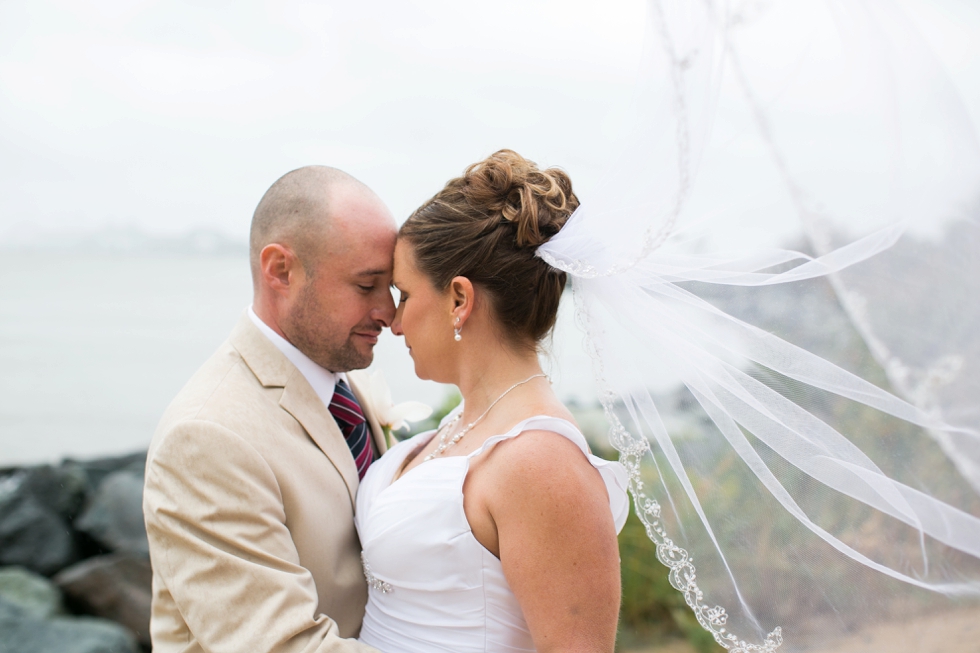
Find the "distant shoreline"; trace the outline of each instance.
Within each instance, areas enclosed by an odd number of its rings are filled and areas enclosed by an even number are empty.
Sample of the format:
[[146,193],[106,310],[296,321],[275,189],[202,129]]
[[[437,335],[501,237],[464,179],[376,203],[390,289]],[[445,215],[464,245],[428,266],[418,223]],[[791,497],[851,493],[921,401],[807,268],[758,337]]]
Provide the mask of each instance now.
[[97,230],[69,233],[54,233],[27,228],[8,231],[0,240],[0,250],[9,253],[46,253],[100,255],[154,255],[177,256],[227,256],[244,257],[248,255],[248,245],[246,240],[233,237],[213,229],[201,228],[178,234],[153,234],[136,227],[106,227]]

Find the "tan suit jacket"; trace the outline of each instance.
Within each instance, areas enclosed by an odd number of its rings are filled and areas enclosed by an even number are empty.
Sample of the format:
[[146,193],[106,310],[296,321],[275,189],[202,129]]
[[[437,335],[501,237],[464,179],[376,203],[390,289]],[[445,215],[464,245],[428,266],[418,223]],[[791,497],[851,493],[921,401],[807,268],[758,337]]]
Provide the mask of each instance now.
[[[152,440],[147,460],[144,508],[153,571],[152,636],[154,653],[363,653],[375,650],[350,639],[358,634],[368,594],[353,517],[358,478],[352,455],[331,414],[301,373],[244,315],[231,335],[179,393],[166,412]],[[367,415],[378,451],[385,451],[383,433],[373,415]],[[348,373],[351,389],[362,401],[363,373]]]

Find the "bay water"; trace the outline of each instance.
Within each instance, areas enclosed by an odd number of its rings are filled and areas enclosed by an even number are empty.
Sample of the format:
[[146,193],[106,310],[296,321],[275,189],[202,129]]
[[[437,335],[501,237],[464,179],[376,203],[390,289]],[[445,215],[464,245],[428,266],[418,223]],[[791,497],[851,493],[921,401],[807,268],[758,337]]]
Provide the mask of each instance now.
[[[244,255],[113,254],[72,251],[4,251],[0,257],[0,466],[55,461],[65,457],[88,457],[117,454],[145,448],[164,409],[193,373],[227,337],[252,300],[248,261]],[[565,297],[556,333],[542,361],[562,399],[584,406],[594,405],[596,397],[590,362],[582,344],[584,335],[573,322],[571,297]],[[417,378],[403,341],[386,330],[377,346],[372,370],[381,370],[391,388],[394,401],[419,400],[434,406],[442,403],[451,388]]]

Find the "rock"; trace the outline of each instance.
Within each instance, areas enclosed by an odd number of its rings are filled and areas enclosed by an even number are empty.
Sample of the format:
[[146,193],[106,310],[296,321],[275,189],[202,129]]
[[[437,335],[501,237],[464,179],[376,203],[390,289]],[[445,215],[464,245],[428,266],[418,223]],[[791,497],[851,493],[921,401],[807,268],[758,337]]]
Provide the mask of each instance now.
[[61,617],[41,619],[20,607],[0,598],[0,653],[138,653],[139,649],[134,637],[124,627],[102,619]]
[[21,567],[6,567],[0,569],[0,598],[21,608],[33,617],[42,618],[50,617],[63,612],[61,595],[57,587],[50,581]]
[[136,634],[141,644],[150,645],[149,630],[152,574],[149,560],[132,554],[113,554],[89,559],[76,564],[60,572],[54,580],[64,593],[70,604],[87,613],[112,620],[125,626]]
[[78,556],[72,529],[64,518],[25,490],[22,482],[20,487],[4,499],[0,499],[0,566],[18,565],[44,575],[51,575],[75,561]]
[[148,544],[142,512],[142,498],[143,482],[142,475],[130,470],[123,470],[109,473],[101,483],[82,514],[74,523],[75,528],[91,537],[111,551],[125,551],[148,557]]
[[26,474],[20,468],[6,468],[0,471],[0,503],[4,502],[16,493],[20,487]]
[[82,461],[75,461],[68,458],[63,464],[74,464],[80,467],[87,476],[91,487],[95,488],[99,487],[105,478],[112,473],[120,471],[130,471],[142,477],[144,471],[146,459],[146,451],[124,456],[113,457]]
[[56,467],[45,465],[24,469],[24,477],[19,489],[20,492],[29,494],[36,498],[40,503],[53,511],[70,523],[78,514],[91,490],[87,474],[81,466],[73,463],[67,463]]
[[78,465],[67,464],[56,467],[45,465],[18,470],[0,480],[0,565],[20,565],[44,575],[50,575],[78,559],[79,552],[70,524],[78,513],[90,491],[87,475]]

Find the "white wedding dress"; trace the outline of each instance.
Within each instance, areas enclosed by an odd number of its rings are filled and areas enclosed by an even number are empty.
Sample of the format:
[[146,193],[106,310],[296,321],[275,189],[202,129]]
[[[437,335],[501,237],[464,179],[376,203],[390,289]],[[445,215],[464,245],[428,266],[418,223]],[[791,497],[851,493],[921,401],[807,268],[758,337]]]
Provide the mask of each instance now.
[[608,491],[610,507],[618,533],[625,522],[629,509],[626,471],[620,463],[602,460],[590,454],[584,436],[567,420],[539,415],[518,423],[507,433],[489,438],[479,449],[466,456],[447,456],[425,462],[391,482],[407,457],[430,441],[435,432],[428,431],[396,445],[369,469],[357,492],[356,523],[362,546],[370,594],[359,640],[386,653],[481,652],[503,653],[534,650],[532,639],[519,605],[506,580],[500,561],[475,539],[463,509],[463,486],[470,460],[504,439],[516,437],[526,430],[549,430],[560,434],[578,445],[601,475]]

